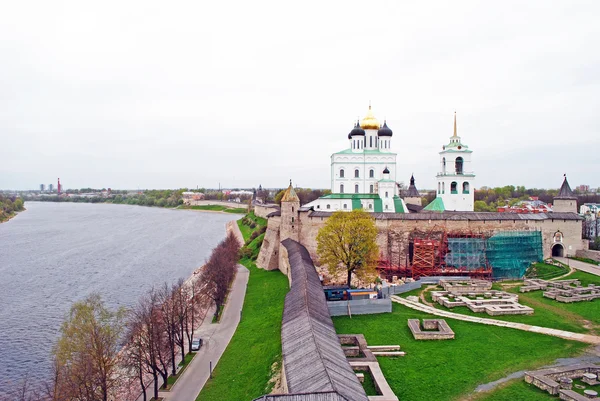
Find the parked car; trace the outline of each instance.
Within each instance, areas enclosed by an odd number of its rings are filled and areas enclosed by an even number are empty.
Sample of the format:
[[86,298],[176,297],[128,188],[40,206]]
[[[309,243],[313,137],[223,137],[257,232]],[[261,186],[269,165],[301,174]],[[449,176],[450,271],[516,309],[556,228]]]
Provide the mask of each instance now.
[[198,351],[201,347],[203,342],[201,338],[195,338],[192,340],[191,351]]

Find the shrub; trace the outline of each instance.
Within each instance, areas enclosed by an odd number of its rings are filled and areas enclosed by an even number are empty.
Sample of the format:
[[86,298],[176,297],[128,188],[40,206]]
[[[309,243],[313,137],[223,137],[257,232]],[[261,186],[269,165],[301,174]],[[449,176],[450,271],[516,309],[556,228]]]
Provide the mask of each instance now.
[[251,249],[246,246],[245,246],[241,248],[239,252],[239,258],[242,259],[247,258],[251,258],[253,253]]

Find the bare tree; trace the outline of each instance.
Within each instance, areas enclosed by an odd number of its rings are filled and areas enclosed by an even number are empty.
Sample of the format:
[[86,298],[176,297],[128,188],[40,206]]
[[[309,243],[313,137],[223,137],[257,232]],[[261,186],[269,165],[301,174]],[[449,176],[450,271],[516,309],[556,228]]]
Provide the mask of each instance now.
[[[146,380],[146,374],[151,374],[154,372],[147,362],[149,360],[148,351],[147,337],[144,332],[145,328],[142,319],[138,319],[139,315],[139,310],[131,313],[127,326],[127,330],[126,335],[127,345],[123,352],[121,360],[121,366],[130,378],[138,382],[142,392],[143,397],[143,401],[147,401]],[[157,375],[155,375],[155,380],[157,379]]]
[[176,365],[175,361],[176,347],[176,338],[178,330],[177,321],[177,311],[176,300],[173,295],[176,290],[176,285],[172,286],[165,282],[158,294],[163,326],[165,331],[167,344],[169,353],[168,359],[170,360],[172,375],[176,375]]
[[230,232],[227,237],[214,248],[208,261],[205,267],[202,279],[205,285],[205,289],[207,296],[211,298],[215,305],[215,318],[218,318],[221,307],[224,303],[230,285],[235,274],[240,245],[233,232]]

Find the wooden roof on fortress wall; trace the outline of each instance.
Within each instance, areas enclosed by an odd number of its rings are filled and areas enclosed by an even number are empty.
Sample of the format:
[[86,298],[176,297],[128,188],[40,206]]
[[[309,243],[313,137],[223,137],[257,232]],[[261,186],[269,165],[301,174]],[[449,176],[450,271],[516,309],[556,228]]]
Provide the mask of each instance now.
[[[292,286],[285,300],[282,329],[282,347],[284,366],[289,393],[304,393],[302,400],[337,400],[368,401],[367,396],[355,373],[349,365],[342,349],[330,316],[322,286],[312,260],[306,248],[297,242],[287,238],[281,244],[287,249],[292,278]],[[273,400],[288,400],[288,398],[273,398]]]
[[[447,212],[419,213],[410,213],[406,214],[398,213],[369,213],[379,220],[451,220],[474,221],[522,220],[537,221],[554,219],[559,220],[585,220],[576,213],[559,212],[531,214],[492,212],[455,212],[445,211]],[[309,217],[327,217],[331,216],[333,212],[317,211],[309,212]]]

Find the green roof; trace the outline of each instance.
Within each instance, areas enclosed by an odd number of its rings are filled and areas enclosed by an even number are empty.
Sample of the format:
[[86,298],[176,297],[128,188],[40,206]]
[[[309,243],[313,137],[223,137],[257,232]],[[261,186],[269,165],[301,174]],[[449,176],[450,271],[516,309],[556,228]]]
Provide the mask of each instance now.
[[319,199],[379,199],[379,195],[377,194],[354,194],[339,193],[335,194],[331,194],[323,196]]
[[445,207],[442,198],[438,197],[436,197],[431,203],[426,206],[423,210],[441,212],[445,211]]
[[394,199],[394,204],[395,212],[398,213],[406,213],[406,211],[404,209],[403,203],[401,199],[397,196],[394,196],[393,201]]
[[472,151],[464,148],[460,150],[450,149],[449,150],[446,146],[446,149],[438,153],[472,153]]
[[383,212],[382,198],[378,198],[374,200],[374,212]]
[[394,180],[386,179],[380,179],[382,180],[378,180],[378,182],[395,182]]
[[388,152],[382,152],[378,149],[364,149],[358,152],[354,152],[351,148],[336,152],[333,154],[362,154],[360,153],[369,154],[381,154],[392,155],[396,155],[396,153]]

